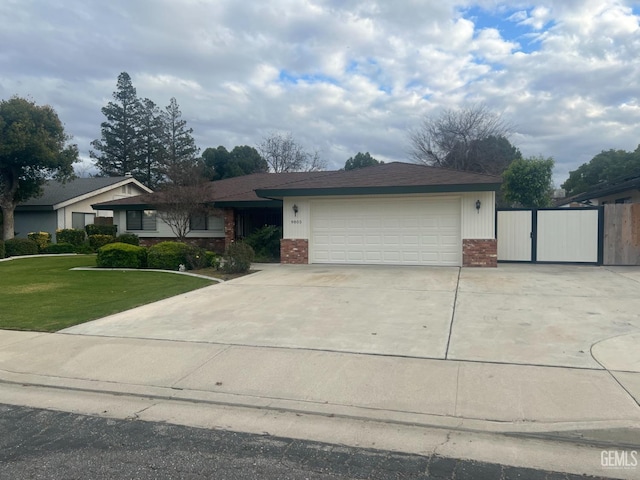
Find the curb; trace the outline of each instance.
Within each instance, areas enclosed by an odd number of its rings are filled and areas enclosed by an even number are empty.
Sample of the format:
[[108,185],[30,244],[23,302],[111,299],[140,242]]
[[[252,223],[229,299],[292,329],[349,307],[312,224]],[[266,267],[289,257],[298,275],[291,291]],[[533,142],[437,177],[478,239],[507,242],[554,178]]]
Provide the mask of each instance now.
[[0,370],[0,383],[23,388],[40,388],[65,392],[88,393],[121,397],[126,397],[182,404],[194,404],[230,407],[333,418],[398,426],[423,428],[479,434],[491,434],[551,441],[607,448],[613,445],[617,447],[639,448],[640,444],[624,443],[597,435],[580,435],[579,432],[623,431],[640,429],[640,422],[620,420],[608,421],[560,422],[507,422],[474,418],[454,417],[413,412],[397,411],[338,404],[254,395],[239,394],[201,390],[193,390],[163,386],[154,386],[41,375]]

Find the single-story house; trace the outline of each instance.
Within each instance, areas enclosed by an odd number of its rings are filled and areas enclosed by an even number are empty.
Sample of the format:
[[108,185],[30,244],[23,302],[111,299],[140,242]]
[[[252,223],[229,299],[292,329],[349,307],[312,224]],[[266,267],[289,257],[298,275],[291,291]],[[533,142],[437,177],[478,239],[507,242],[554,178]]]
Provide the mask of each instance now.
[[112,217],[112,212],[93,209],[92,204],[148,193],[152,191],[136,179],[128,177],[112,177],[78,178],[63,183],[53,180],[46,181],[41,195],[18,204],[15,210],[15,231],[17,237],[26,238],[29,232],[41,231],[50,232],[55,240],[55,230],[73,228],[82,229],[89,224],[93,224],[97,216]]
[[640,203],[640,172],[621,177],[609,182],[605,182],[597,185],[586,192],[562,199],[557,202],[555,206],[594,206],[610,204]]
[[[495,195],[501,184],[501,177],[398,162],[394,162],[348,171],[281,173],[261,173],[212,182],[203,203],[220,210],[210,218],[195,219],[189,236],[194,239],[207,239],[219,249],[250,232],[253,227],[269,223],[283,226],[283,238],[281,242],[281,262],[286,263],[315,263],[495,266],[497,261],[497,248],[495,234]],[[157,217],[153,208],[153,194],[94,205],[95,210],[109,210],[114,212],[114,224],[118,224],[120,232],[131,232],[153,241],[173,236],[170,229]]]

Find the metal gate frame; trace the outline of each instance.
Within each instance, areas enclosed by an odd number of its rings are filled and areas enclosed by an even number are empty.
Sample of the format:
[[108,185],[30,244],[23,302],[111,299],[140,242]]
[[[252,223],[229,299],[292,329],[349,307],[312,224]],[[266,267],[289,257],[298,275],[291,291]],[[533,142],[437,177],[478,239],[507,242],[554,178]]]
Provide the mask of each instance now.
[[567,211],[576,210],[576,208],[503,208],[496,208],[495,215],[495,238],[498,239],[498,211],[527,211],[531,212],[531,230],[530,234],[531,244],[531,260],[497,260],[501,263],[527,263],[550,264],[566,264],[589,265],[603,265],[604,239],[604,206],[596,206],[592,207],[579,207],[579,211],[592,210],[598,210],[598,231],[597,262],[581,262],[541,261],[537,260],[538,226],[538,211]]

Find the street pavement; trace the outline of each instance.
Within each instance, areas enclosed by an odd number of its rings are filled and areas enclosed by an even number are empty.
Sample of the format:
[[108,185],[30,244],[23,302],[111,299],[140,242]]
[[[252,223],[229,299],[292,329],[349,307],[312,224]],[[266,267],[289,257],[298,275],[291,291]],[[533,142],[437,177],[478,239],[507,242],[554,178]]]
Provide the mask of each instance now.
[[280,480],[295,479],[318,480],[361,479],[504,480],[575,480],[588,478],[582,476],[447,458],[435,455],[424,456],[342,446],[261,435],[169,425],[165,423],[109,419],[0,404],[0,466],[2,477],[17,480],[39,478],[110,480],[115,478],[156,479]]

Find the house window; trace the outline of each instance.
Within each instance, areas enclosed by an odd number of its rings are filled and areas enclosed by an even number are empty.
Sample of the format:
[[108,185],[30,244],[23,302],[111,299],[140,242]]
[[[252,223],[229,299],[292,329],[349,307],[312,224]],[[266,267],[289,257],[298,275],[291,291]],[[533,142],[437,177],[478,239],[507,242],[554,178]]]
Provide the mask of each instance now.
[[190,230],[208,230],[208,218],[206,214],[195,214],[190,216]]
[[95,214],[90,214],[79,212],[72,212],[72,228],[75,229],[83,230],[86,225],[93,224],[95,220]]
[[138,230],[149,231],[156,231],[156,211],[148,210],[143,211],[139,210],[130,210],[126,212],[127,230],[132,231]]
[[190,217],[190,230],[195,231],[224,232],[224,220],[222,217],[214,215],[209,216],[205,214],[195,214]]

